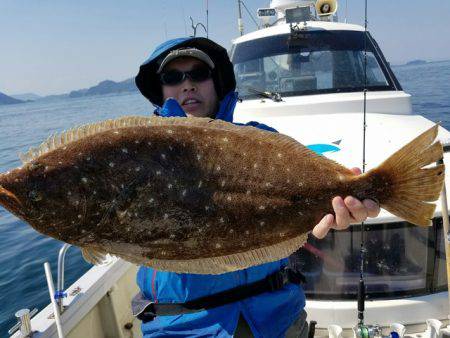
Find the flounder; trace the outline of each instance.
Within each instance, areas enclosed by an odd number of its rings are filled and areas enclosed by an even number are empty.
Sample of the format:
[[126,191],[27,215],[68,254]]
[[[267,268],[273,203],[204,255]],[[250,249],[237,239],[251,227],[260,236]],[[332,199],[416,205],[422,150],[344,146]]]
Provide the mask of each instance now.
[[32,149],[22,157],[24,165],[0,176],[0,204],[43,234],[80,247],[86,259],[94,262],[107,252],[134,263],[176,272],[210,274],[219,274],[287,257],[306,241],[307,235],[325,214],[333,212],[331,201],[335,195],[374,199],[390,212],[412,223],[423,226],[430,225],[436,205],[426,203],[437,199],[442,188],[444,177],[444,165],[431,165],[443,156],[442,144],[434,142],[439,127],[434,126],[401,149],[376,168],[362,175],[356,175],[348,169],[311,151],[290,137],[247,126],[239,126],[217,120],[198,118],[123,117],[82,127],[50,138],[37,149]]

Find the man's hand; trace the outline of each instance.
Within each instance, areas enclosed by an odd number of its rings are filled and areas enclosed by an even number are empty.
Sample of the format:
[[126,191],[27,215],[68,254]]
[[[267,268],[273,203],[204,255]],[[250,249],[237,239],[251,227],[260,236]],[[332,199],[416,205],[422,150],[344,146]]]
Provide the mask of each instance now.
[[[372,200],[367,199],[362,201],[362,202],[352,196],[348,196],[344,198],[337,196],[332,199],[332,204],[335,216],[332,214],[325,215],[321,221],[313,228],[312,233],[316,238],[321,239],[326,236],[330,229],[342,230],[348,228],[351,223],[359,223],[365,221],[369,217],[376,217],[379,213],[380,209],[377,203]],[[357,168],[350,169],[356,174],[361,174],[361,170]]]

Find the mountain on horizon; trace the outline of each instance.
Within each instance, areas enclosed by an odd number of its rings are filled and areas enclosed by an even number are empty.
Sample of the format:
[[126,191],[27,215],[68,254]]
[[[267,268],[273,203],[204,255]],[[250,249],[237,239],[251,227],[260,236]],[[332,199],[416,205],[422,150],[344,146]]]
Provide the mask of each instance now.
[[406,63],[405,65],[420,65],[428,63],[427,61],[420,59],[414,59],[416,60],[412,60]]
[[26,101],[16,99],[1,92],[0,93],[0,105],[16,104],[20,103],[24,103]]
[[9,95],[12,97],[19,100],[28,101],[32,101],[37,100],[41,98],[42,98],[42,96],[32,93],[21,93],[23,94],[19,94]]
[[[138,90],[132,77],[123,81],[117,82],[110,80],[105,80],[100,82],[96,85],[88,88],[74,90],[69,93],[44,96],[40,96],[33,93],[27,93],[8,96],[9,99],[17,99],[20,101],[12,103],[19,103],[31,100],[49,100],[67,98],[76,98],[88,96],[102,95],[126,93],[138,92]],[[446,62],[450,60],[433,61],[429,61],[418,59],[407,62],[403,64],[391,64],[391,67],[398,67],[418,65],[437,62]],[[6,100],[0,98],[0,104],[7,104],[2,101]]]
[[70,98],[74,98],[86,96],[102,95],[115,93],[134,92],[138,90],[134,82],[134,78],[130,78],[120,82],[116,82],[111,80],[105,80],[99,83],[95,86],[89,88],[72,91],[68,94]]
[[[117,82],[112,80],[105,80],[100,82],[96,85],[91,87],[71,91],[67,94],[52,95],[41,97],[34,98],[30,97],[23,96],[22,98],[16,95],[15,97],[20,99],[35,100],[48,99],[75,98],[90,96],[103,95],[113,94],[128,93],[132,93],[138,91],[133,78],[130,78],[125,80]],[[406,62],[407,63],[402,64],[392,64],[391,67],[398,67],[416,65],[431,63],[436,61],[429,61],[417,59]],[[28,93],[31,95],[36,95],[32,93]],[[27,93],[22,95],[28,95]]]

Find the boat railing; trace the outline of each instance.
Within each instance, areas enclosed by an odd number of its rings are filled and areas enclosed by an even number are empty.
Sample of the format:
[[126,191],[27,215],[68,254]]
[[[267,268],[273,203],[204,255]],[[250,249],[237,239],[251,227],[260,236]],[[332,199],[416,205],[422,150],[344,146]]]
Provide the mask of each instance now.
[[65,260],[65,256],[67,252],[67,250],[73,245],[66,243],[61,247],[61,248],[59,252],[58,259],[57,282],[57,288],[54,296],[57,303],[60,312],[61,314],[64,310],[63,299],[66,295],[64,292],[64,280]]

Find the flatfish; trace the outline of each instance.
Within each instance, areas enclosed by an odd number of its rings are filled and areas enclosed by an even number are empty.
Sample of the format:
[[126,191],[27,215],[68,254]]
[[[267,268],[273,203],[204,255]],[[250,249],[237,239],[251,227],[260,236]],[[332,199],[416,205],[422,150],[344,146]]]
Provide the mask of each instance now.
[[118,256],[133,263],[176,272],[207,274],[218,274],[245,268],[286,257],[303,245],[308,234],[324,215],[333,211],[331,201],[334,196],[352,195],[359,199],[371,198],[392,213],[414,224],[424,226],[430,225],[436,207],[431,202],[438,198],[444,179],[444,165],[434,165],[443,155],[442,145],[435,140],[439,126],[434,126],[401,149],[376,168],[360,175],[310,150],[290,137],[247,126],[239,126],[218,120],[199,118],[123,117],[80,127],[49,138],[41,146],[22,155],[23,166],[0,175],[0,204],[43,234],[80,247],[85,258],[95,264],[107,253]]

